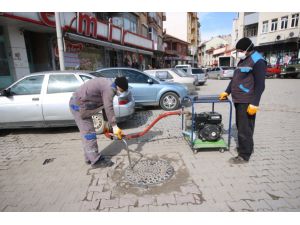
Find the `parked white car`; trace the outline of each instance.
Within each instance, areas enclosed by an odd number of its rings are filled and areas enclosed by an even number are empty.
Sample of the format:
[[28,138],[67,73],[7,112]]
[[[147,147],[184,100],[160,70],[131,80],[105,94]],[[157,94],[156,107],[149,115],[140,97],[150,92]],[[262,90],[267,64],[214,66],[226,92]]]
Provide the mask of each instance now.
[[151,76],[156,78],[162,81],[170,82],[174,82],[183,84],[187,86],[189,90],[189,92],[193,92],[195,90],[195,86],[194,84],[196,80],[196,77],[194,76],[188,76],[183,70],[174,68],[168,68],[164,69],[148,70],[143,71]]
[[213,79],[219,79],[217,80],[224,79],[231,79],[233,77],[234,71],[235,68],[233,67],[221,66],[223,67],[216,67],[211,69],[207,72],[208,76],[208,78]]
[[[69,108],[69,100],[73,93],[80,85],[89,80],[95,78],[93,75],[79,71],[48,71],[46,72],[35,73],[22,78],[1,92],[0,97],[0,129],[24,128],[37,127],[59,127],[74,126],[75,122]],[[119,96],[115,96],[113,100],[114,111],[115,111],[117,122],[125,121],[133,115],[135,111],[135,103],[130,89]],[[93,117],[95,127],[97,132],[101,133],[103,126],[103,120],[102,113],[101,112]]]

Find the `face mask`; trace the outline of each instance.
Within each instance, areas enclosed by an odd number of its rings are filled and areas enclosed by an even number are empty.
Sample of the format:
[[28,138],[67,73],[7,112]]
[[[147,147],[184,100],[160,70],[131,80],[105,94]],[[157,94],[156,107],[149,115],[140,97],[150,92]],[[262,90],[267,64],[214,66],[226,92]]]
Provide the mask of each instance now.
[[243,60],[246,58],[246,53],[244,52],[238,52],[237,55],[237,57]]
[[246,58],[246,53],[248,50],[253,44],[254,43],[251,43],[244,52],[237,52],[237,58],[239,58],[243,60]]

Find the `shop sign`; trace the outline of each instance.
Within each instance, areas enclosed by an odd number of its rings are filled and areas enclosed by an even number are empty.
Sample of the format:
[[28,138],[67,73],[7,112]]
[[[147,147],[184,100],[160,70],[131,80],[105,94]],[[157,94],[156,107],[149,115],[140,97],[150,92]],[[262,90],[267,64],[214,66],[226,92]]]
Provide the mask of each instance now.
[[[84,36],[110,41],[117,42],[123,45],[127,45],[139,48],[141,49],[152,50],[154,49],[153,42],[152,40],[135,33],[130,32],[123,29],[112,24],[111,20],[107,23],[98,21],[92,14],[86,13],[65,12],[61,14],[61,25],[63,30],[69,32],[73,32]],[[40,25],[44,25],[50,27],[55,27],[55,14],[52,12],[42,12],[38,13],[28,12],[12,12],[10,13],[4,13],[4,16],[7,17],[26,22],[34,23]]]

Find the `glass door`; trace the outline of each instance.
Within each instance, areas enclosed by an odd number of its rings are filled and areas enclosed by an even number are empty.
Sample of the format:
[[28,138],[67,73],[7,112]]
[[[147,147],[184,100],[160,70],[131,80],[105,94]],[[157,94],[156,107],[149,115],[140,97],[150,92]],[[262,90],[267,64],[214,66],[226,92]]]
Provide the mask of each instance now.
[[10,71],[8,57],[7,58],[7,53],[5,45],[4,32],[4,30],[2,26],[0,26],[0,90],[10,85],[13,81]]

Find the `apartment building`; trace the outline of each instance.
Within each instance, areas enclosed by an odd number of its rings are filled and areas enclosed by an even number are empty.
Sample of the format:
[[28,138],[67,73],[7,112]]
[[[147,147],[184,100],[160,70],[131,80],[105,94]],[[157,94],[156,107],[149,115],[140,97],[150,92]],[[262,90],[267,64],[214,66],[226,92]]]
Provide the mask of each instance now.
[[257,47],[257,50],[261,52],[269,63],[273,65],[280,64],[282,65],[286,63],[292,58],[300,58],[299,43],[300,37],[299,12],[239,12],[237,18],[233,21],[232,42],[235,43],[242,37],[249,37]]
[[192,63],[194,62],[196,66],[197,64],[197,56],[198,46],[200,42],[200,24],[198,20],[198,17],[196,12],[186,12],[178,13],[180,12],[172,13],[174,12],[170,13],[168,12],[166,13],[167,19],[164,23],[164,28],[166,29],[166,33],[180,40],[188,43],[188,55],[195,58],[188,63]]
[[[66,69],[72,69],[95,70],[104,67],[126,66],[133,67],[143,70],[148,65],[163,63],[163,20],[167,20],[165,14],[161,12],[63,12],[59,14],[64,43],[64,60]],[[7,86],[16,80],[30,73],[42,71],[59,69],[59,58],[56,33],[56,26],[54,13],[38,12],[5,12],[0,14],[0,89]]]

